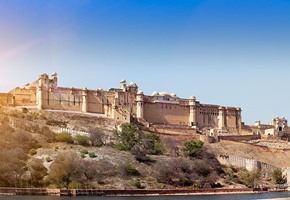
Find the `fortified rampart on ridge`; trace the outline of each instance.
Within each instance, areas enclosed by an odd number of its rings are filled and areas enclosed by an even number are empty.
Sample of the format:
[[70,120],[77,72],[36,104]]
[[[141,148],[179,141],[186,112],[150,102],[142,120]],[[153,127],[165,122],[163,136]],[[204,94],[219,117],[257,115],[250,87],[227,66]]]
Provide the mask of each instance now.
[[227,107],[216,105],[202,104],[193,96],[188,99],[179,98],[176,94],[171,94],[164,92],[159,93],[155,92],[151,95],[145,95],[139,90],[137,84],[132,82],[128,86],[125,80],[121,80],[121,88],[112,88],[107,91],[100,89],[93,90],[74,88],[59,87],[57,83],[57,74],[53,73],[50,79],[47,74],[42,74],[35,82],[28,84],[23,88],[18,87],[12,90],[8,94],[0,93],[0,101],[1,105],[12,106],[35,106],[39,109],[68,110],[103,114],[107,117],[120,121],[129,122],[134,118],[150,124],[177,125],[184,125],[201,129],[207,127],[226,130],[238,133],[241,129],[241,109],[234,107]]

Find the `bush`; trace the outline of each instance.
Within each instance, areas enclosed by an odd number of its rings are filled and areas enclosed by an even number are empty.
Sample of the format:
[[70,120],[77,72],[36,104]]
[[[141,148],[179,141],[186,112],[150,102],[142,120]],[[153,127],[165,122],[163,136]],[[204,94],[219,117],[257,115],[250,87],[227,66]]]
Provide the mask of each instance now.
[[228,167],[226,170],[226,174],[228,175],[230,179],[233,179],[235,177],[235,173],[233,168],[232,167]]
[[126,147],[126,145],[122,143],[119,143],[115,145],[115,148],[121,151],[128,151],[129,149],[127,145]]
[[82,145],[86,145],[88,140],[90,139],[88,137],[84,135],[78,135],[80,134],[76,135],[73,139],[77,141],[78,143],[78,144]]
[[143,137],[144,139],[148,139],[154,141],[160,141],[160,137],[156,134],[152,133],[148,133],[150,134],[144,134]]
[[45,158],[46,162],[51,162],[52,160],[49,156]]
[[104,145],[105,136],[104,132],[100,129],[96,127],[94,128],[92,128],[88,131],[90,132],[90,136],[89,138],[92,142],[93,146],[100,147]]
[[73,143],[73,139],[69,133],[67,132],[63,132],[55,136],[56,141],[58,142],[62,142]]
[[95,153],[96,152],[90,152],[88,153],[90,158],[94,158],[97,157]]
[[40,143],[38,143],[34,146],[37,148],[42,148],[44,146]]
[[163,144],[159,141],[160,142],[155,142],[154,144],[154,148],[149,152],[154,155],[159,155],[163,154],[164,150],[165,149]]
[[163,154],[163,153],[165,149],[163,143],[161,141],[159,136],[155,134],[151,133],[143,135],[143,143],[145,147],[149,152],[147,153],[155,155],[159,155]]
[[136,188],[140,189],[144,189],[145,187],[145,186],[141,184],[140,180],[136,180],[132,182],[134,183],[133,184]]
[[287,181],[287,179],[285,175],[284,176],[281,169],[277,169],[273,171],[273,178],[275,183],[278,184],[285,184]]
[[130,164],[126,164],[122,166],[123,172],[126,174],[124,175],[131,176],[140,176],[140,172],[132,165]]
[[36,155],[37,154],[37,150],[35,149],[30,149],[29,152],[30,155]]
[[83,154],[88,154],[88,150],[84,149],[80,149],[80,153]]
[[202,140],[197,142],[192,140],[188,140],[184,142],[183,146],[183,150],[186,155],[190,157],[194,157],[196,156],[198,151],[202,148],[203,144]]
[[260,176],[260,175],[259,171],[254,171],[250,172],[248,171],[244,171],[239,174],[239,178],[242,182],[244,184],[249,187],[254,187],[256,185],[256,181]]

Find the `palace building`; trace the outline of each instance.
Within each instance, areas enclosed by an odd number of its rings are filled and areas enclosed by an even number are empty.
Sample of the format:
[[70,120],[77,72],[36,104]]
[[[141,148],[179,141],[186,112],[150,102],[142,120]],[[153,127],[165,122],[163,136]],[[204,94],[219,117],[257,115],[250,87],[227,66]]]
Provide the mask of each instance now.
[[0,104],[7,106],[34,106],[39,109],[65,110],[74,111],[78,111],[88,113],[99,113],[106,117],[125,122],[129,122],[134,119],[145,122],[149,124],[178,125],[193,127],[197,129],[210,128],[225,130],[232,132],[240,132],[242,124],[241,108],[237,107],[230,107],[200,103],[193,95],[189,98],[179,98],[175,93],[158,92],[154,92],[150,95],[145,95],[138,87],[136,83],[132,82],[127,85],[126,80],[121,80],[119,88],[112,88],[108,90],[99,89],[93,90],[85,88],[83,89],[71,87],[62,87],[58,86],[57,74],[53,73],[50,78],[47,74],[43,74],[35,81],[26,85],[22,88],[16,88],[7,93],[0,93]]

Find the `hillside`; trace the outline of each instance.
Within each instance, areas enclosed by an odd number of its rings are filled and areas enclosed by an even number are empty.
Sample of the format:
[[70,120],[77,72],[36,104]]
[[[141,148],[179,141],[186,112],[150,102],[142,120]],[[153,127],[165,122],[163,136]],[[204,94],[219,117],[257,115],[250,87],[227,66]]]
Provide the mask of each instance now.
[[290,145],[284,141],[278,142],[271,141],[267,142],[260,142],[256,144],[242,143],[230,141],[221,141],[221,142],[208,145],[207,147],[217,156],[222,155],[231,155],[245,158],[258,160],[278,167],[290,167]]
[[[62,188],[135,189],[137,188],[156,189],[183,187],[199,188],[212,186],[235,187],[246,187],[241,184],[254,185],[246,177],[252,174],[241,169],[235,169],[231,167],[223,166],[217,161],[216,157],[221,154],[231,154],[239,156],[246,154],[249,158],[263,159],[268,162],[273,161],[274,153],[278,153],[282,160],[274,164],[281,164],[283,159],[288,158],[288,154],[284,154],[282,150],[271,150],[247,144],[237,144],[229,142],[223,142],[212,144],[205,144],[192,141],[194,137],[187,134],[178,136],[162,135],[145,131],[140,131],[135,124],[122,125],[122,130],[116,131],[117,124],[112,120],[91,114],[87,115],[81,113],[29,110],[25,108],[15,109],[1,107],[0,144],[2,148],[0,155],[0,160],[2,164],[0,168],[0,187],[39,187]],[[185,150],[186,141],[189,141]]]

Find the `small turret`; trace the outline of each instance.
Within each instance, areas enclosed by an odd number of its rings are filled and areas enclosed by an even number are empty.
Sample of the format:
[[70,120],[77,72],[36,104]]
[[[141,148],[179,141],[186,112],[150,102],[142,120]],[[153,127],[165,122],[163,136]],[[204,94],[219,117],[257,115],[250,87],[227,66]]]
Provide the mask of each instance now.
[[126,89],[126,80],[124,79],[123,78],[120,82],[121,86],[120,84],[120,89],[122,89],[125,93]]
[[51,77],[52,75],[52,81],[54,86],[57,86],[57,73],[55,72],[53,73],[52,73]]

